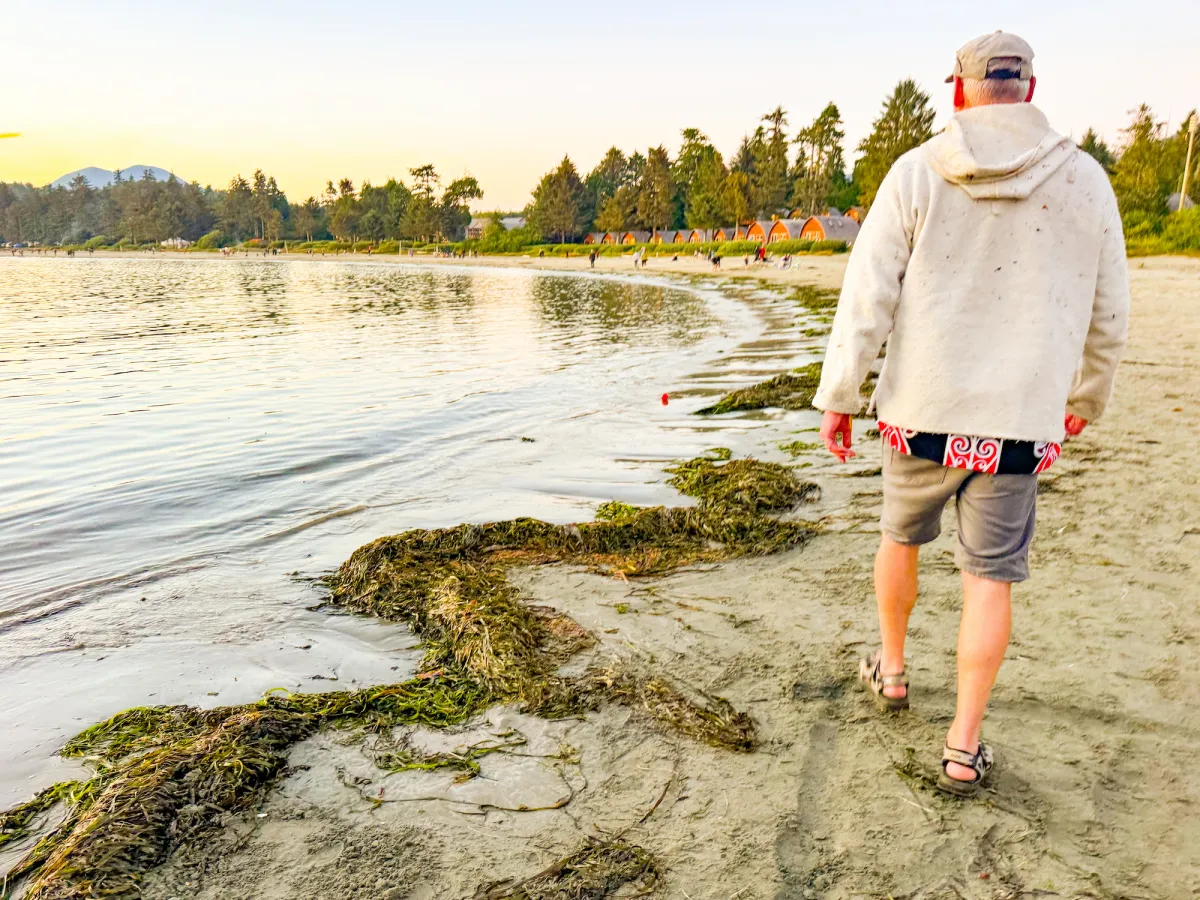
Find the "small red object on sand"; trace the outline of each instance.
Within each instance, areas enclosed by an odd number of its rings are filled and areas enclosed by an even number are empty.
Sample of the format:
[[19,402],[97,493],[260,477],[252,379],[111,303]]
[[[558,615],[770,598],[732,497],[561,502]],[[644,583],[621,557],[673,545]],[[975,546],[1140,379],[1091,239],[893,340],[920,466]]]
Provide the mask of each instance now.
[[667,406],[669,403],[669,393],[664,393],[661,399],[662,405]]

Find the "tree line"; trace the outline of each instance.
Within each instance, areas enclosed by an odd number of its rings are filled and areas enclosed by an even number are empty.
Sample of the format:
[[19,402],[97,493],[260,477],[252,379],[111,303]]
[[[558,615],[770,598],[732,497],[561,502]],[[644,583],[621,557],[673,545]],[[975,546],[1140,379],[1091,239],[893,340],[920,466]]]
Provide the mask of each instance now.
[[[819,215],[829,208],[870,207],[885,175],[900,156],[931,138],[934,114],[929,97],[911,80],[903,80],[889,93],[867,136],[857,146],[859,157],[848,175],[845,165],[843,120],[833,101],[812,121],[789,136],[787,112],[780,107],[764,115],[755,131],[744,138],[729,163],[698,128],[683,129],[681,146],[673,161],[663,146],[627,156],[614,146],[591,172],[582,178],[569,156],[540,180],[526,213],[535,230],[543,237],[566,242],[584,233],[637,230],[654,232],[680,228],[713,229],[797,212],[800,216]],[[1179,249],[1200,249],[1200,214],[1168,219],[1168,197],[1181,189],[1187,146],[1187,117],[1178,131],[1170,134],[1146,104],[1136,109],[1115,150],[1089,128],[1079,145],[1109,173],[1129,238],[1135,240],[1170,235]],[[1199,176],[1188,187],[1193,200],[1200,202]]]
[[236,175],[223,191],[171,178],[158,182],[148,170],[133,178],[117,171],[114,184],[96,189],[80,174],[66,187],[33,188],[29,185],[0,183],[0,241],[53,245],[110,244],[122,241],[137,245],[179,237],[212,248],[251,241],[312,240],[373,241],[404,239],[416,241],[461,240],[470,220],[470,203],[483,195],[477,181],[468,175],[444,186],[433,164],[410,169],[411,187],[395,179],[377,187],[365,181],[358,190],[349,178],[328,182],[322,196],[291,203],[274,178],[256,170],[250,180]]
[[[485,249],[511,250],[549,240],[566,243],[592,231],[660,231],[678,228],[713,229],[796,212],[803,216],[856,206],[869,208],[884,177],[897,158],[932,137],[934,114],[930,98],[913,80],[901,80],[886,97],[868,135],[858,143],[856,163],[847,170],[844,125],[838,106],[831,102],[810,122],[790,133],[788,114],[781,106],[763,115],[727,160],[699,128],[686,128],[674,157],[663,145],[627,154],[614,145],[591,171],[582,176],[569,156],[540,179],[525,210],[527,227],[507,234],[496,224],[485,233]],[[433,164],[411,169],[409,185],[393,178],[381,186],[329,181],[322,195],[292,204],[273,178],[258,170],[249,181],[238,175],[223,189],[155,179],[148,172],[97,190],[79,176],[65,189],[0,183],[0,240],[53,244],[126,241],[140,243],[180,237],[214,247],[254,240],[461,241],[471,218],[470,204],[484,195],[475,178],[461,177],[444,186]],[[1200,249],[1200,214],[1168,218],[1168,196],[1180,189],[1187,143],[1186,125],[1171,134],[1147,105],[1140,106],[1114,148],[1089,129],[1079,144],[1109,172],[1130,240],[1170,237],[1181,248]],[[1200,177],[1196,177],[1189,193],[1200,201]]]

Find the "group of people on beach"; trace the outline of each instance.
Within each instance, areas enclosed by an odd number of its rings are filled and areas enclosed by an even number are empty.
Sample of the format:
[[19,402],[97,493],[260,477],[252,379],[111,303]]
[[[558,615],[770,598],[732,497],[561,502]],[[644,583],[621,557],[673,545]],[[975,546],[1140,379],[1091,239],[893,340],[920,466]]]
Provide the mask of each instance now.
[[[11,256],[23,257],[27,249],[32,254],[44,256],[48,253],[55,257],[58,255],[59,247],[35,247],[13,246],[9,248]],[[68,257],[74,257],[77,253],[77,248],[65,248],[65,255]],[[90,255],[95,253],[93,246],[84,248]]]

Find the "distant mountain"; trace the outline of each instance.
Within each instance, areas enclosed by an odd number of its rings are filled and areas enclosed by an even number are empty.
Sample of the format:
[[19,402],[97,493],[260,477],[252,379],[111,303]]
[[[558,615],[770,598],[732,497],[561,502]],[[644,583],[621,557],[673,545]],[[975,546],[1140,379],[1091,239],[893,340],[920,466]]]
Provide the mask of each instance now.
[[[51,183],[50,187],[68,187],[73,178],[81,174],[86,177],[90,186],[94,188],[103,188],[115,182],[115,172],[97,167],[88,167],[65,174]],[[161,168],[153,166],[135,165],[121,169],[123,180],[141,180],[144,170],[149,170],[157,181],[165,181],[169,179],[171,173]]]

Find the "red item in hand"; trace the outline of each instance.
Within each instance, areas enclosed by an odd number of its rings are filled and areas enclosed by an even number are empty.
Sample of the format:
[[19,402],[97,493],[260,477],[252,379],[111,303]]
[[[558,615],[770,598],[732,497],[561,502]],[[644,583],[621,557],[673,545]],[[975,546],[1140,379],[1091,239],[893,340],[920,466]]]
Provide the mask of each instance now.
[[669,393],[664,393],[661,399],[662,405],[667,406],[669,403]]

